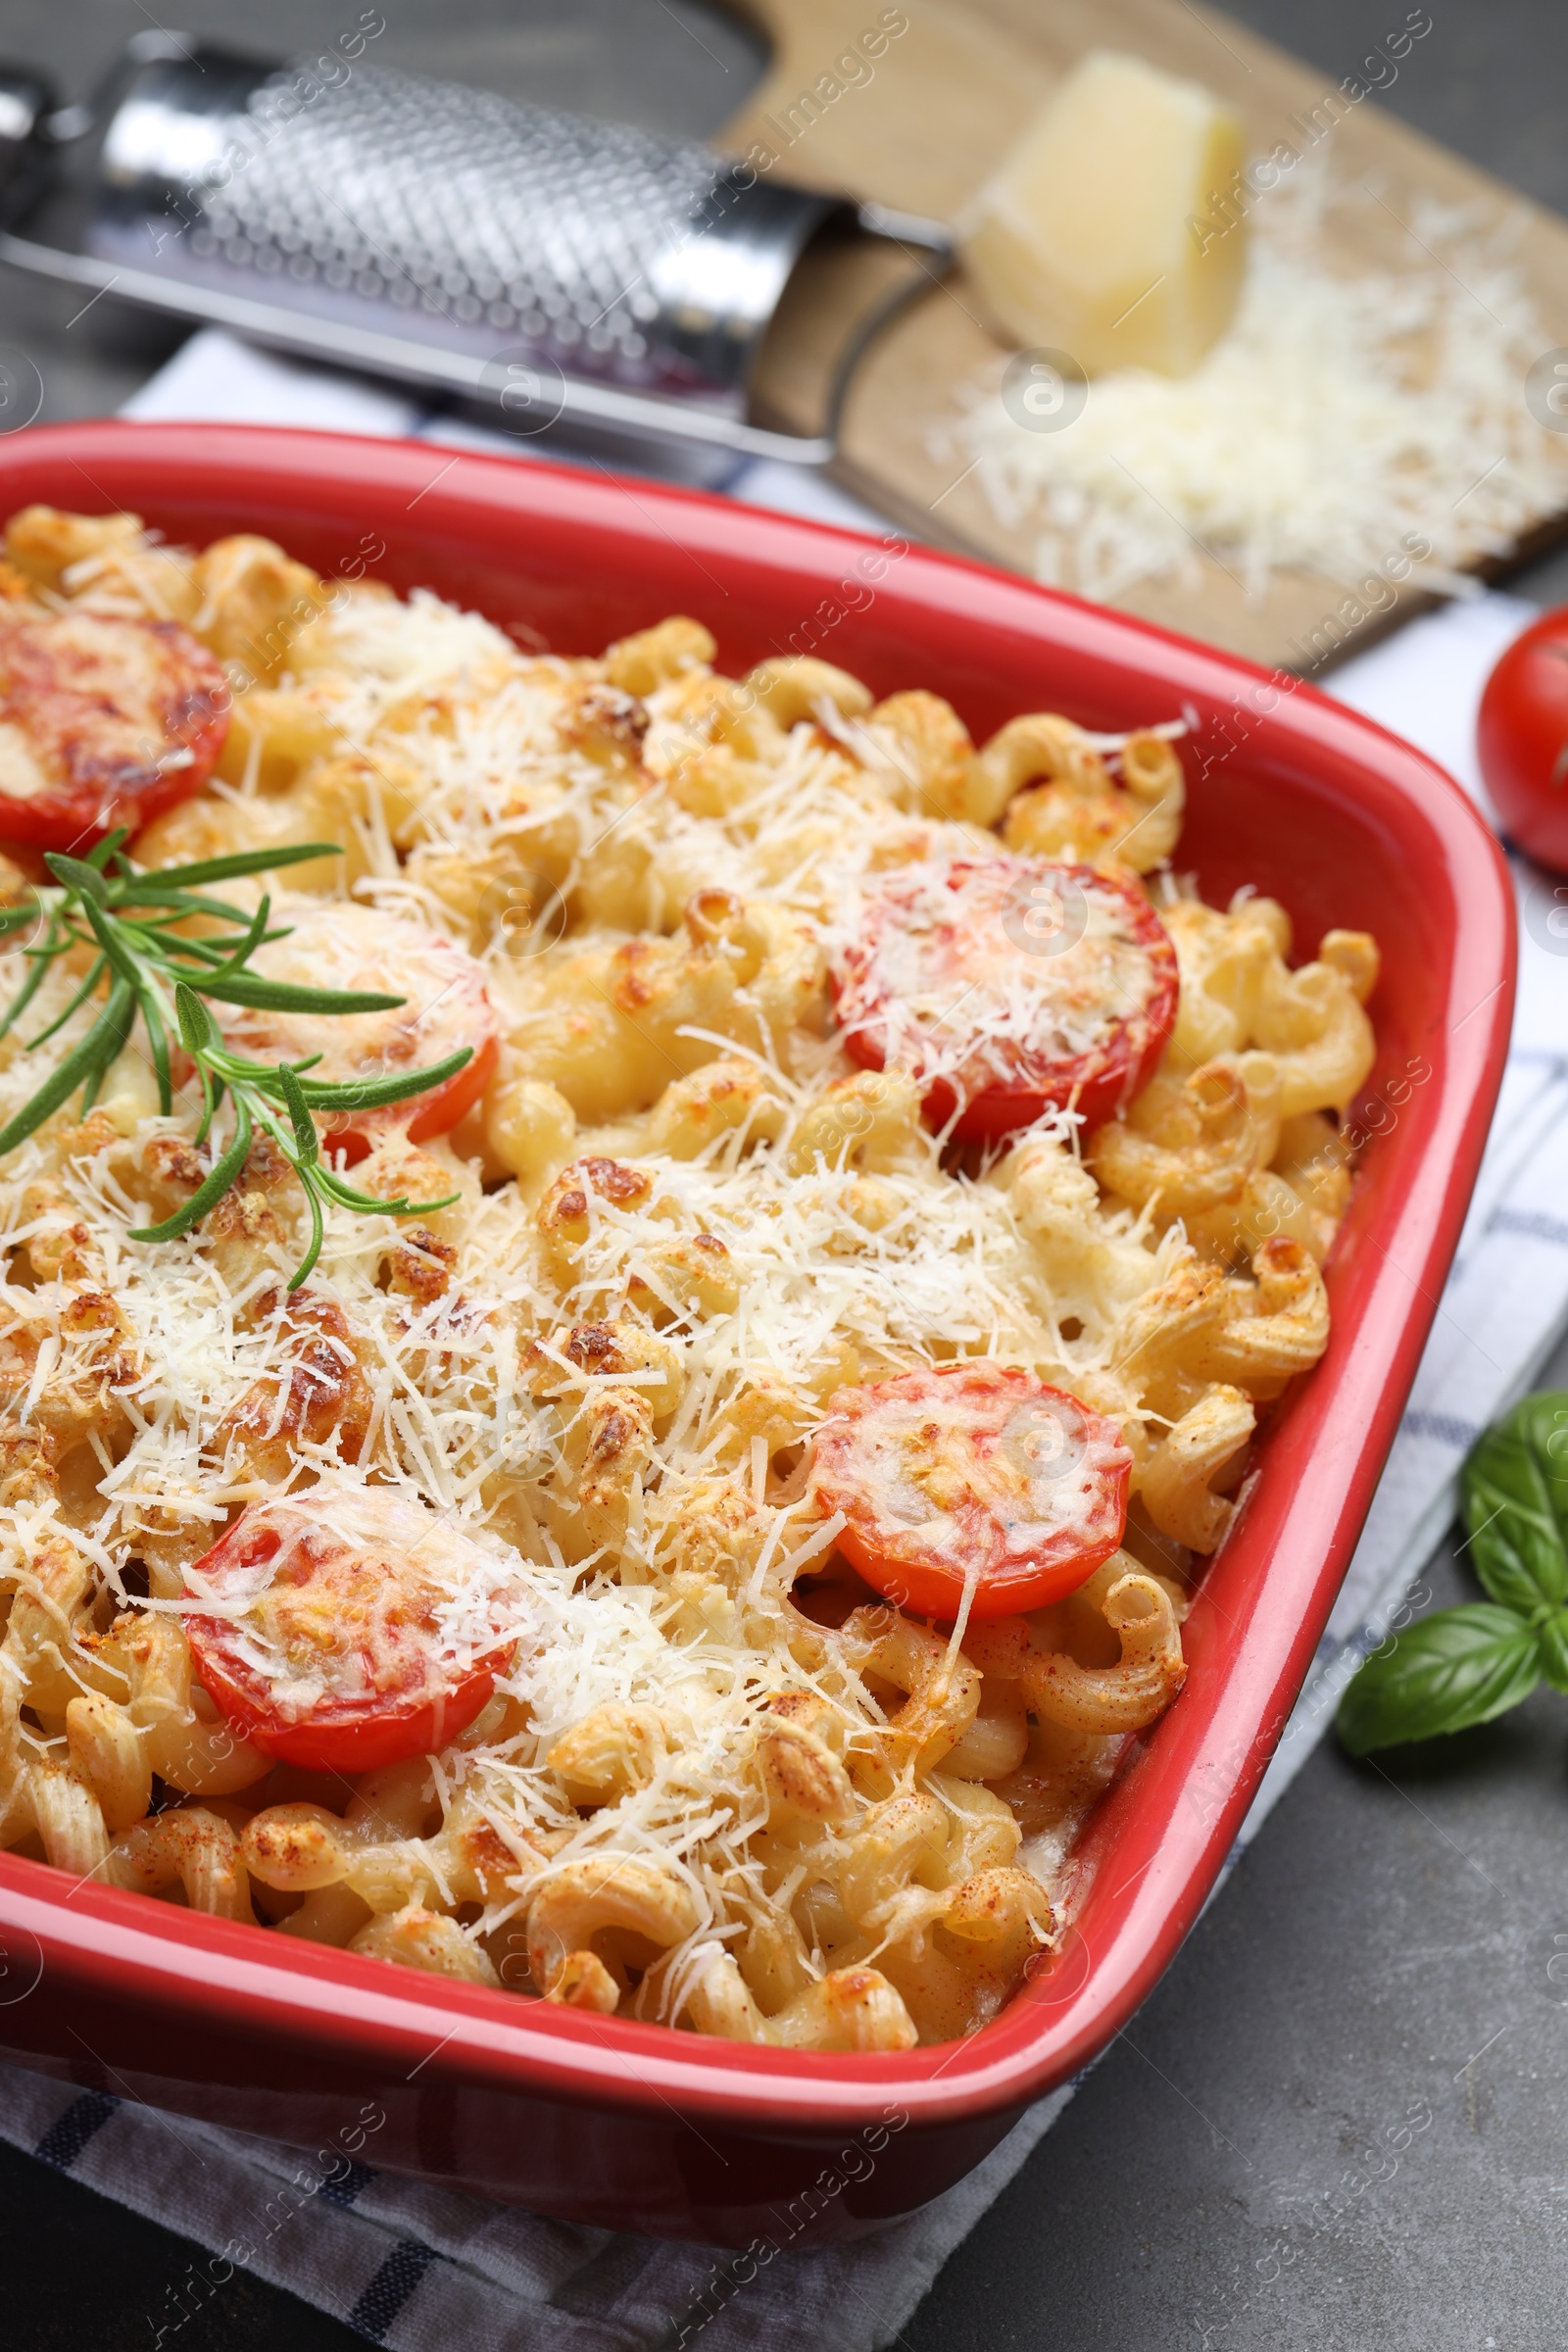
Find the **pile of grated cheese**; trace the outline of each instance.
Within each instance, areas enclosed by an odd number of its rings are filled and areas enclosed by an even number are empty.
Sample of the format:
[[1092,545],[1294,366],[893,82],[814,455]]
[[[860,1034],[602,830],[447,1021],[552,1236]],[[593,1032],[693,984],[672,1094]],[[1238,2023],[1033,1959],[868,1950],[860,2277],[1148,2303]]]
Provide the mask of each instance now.
[[1185,379],[1126,368],[1091,380],[1084,410],[1058,430],[1029,430],[989,384],[971,389],[962,413],[937,429],[932,453],[968,464],[1003,525],[1034,536],[1034,569],[1041,580],[1109,602],[1149,582],[1197,583],[1203,556],[1233,574],[1250,602],[1263,602],[1277,573],[1304,573],[1355,588],[1407,575],[1435,594],[1464,594],[1475,587],[1465,567],[1511,551],[1523,533],[1568,499],[1568,441],[1543,428],[1526,406],[1525,375],[1553,342],[1511,251],[1519,222],[1487,228],[1478,210],[1414,201],[1398,267],[1348,271],[1328,250],[1334,213],[1350,208],[1381,234],[1397,219],[1376,190],[1332,185],[1322,158],[1306,160],[1258,199],[1250,217],[1250,242],[1244,291],[1231,328]]

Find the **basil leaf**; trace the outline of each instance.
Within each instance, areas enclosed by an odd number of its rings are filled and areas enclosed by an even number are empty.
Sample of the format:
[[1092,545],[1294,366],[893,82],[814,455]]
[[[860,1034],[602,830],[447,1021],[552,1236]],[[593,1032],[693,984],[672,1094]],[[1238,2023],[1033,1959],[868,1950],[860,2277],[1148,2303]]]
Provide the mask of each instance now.
[[1336,1718],[1341,1740],[1351,1755],[1451,1733],[1494,1718],[1526,1697],[1541,1679],[1542,1661],[1534,1632],[1509,1608],[1484,1602],[1466,1604],[1435,1613],[1402,1630],[1363,1664],[1347,1690]]
[[1568,1692],[1568,1609],[1555,1613],[1535,1630],[1543,1675],[1551,1687]]
[[1546,1613],[1568,1605],[1568,1392],[1544,1392],[1526,1398],[1480,1439],[1465,1463],[1461,1482],[1470,1551],[1480,1583],[1493,1599],[1541,1622]]

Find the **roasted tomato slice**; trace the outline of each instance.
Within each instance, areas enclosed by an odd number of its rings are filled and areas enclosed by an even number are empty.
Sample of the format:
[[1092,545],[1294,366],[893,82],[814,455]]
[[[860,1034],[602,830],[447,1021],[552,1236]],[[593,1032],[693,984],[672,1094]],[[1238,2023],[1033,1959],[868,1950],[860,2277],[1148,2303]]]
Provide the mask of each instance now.
[[1125,1523],[1131,1457],[1114,1425],[1031,1373],[970,1358],[836,1394],[815,1441],[815,1493],[822,1511],[845,1516],[837,1546],[872,1588],[900,1606],[946,1622],[956,1618],[971,1586],[970,1615],[985,1618],[1038,1608],[1073,1591],[1119,1546]]
[[280,913],[291,934],[256,952],[249,967],[268,977],[324,989],[377,991],[405,998],[396,1009],[332,1016],[224,1007],[224,1035],[234,1050],[258,1059],[297,1061],[320,1054],[311,1078],[333,1085],[393,1076],[435,1064],[466,1046],[473,1058],[431,1093],[378,1108],[340,1115],[324,1137],[329,1150],[343,1150],[351,1161],[364,1155],[376,1136],[401,1125],[416,1144],[453,1127],[483,1092],[496,1062],[500,1037],[479,963],[441,936],[362,905],[323,904]]
[[865,1068],[899,1066],[924,1083],[923,1113],[934,1128],[953,1125],[958,1141],[991,1141],[1030,1123],[1052,1105],[1077,1108],[1091,1128],[1118,1113],[1151,1079],[1175,1022],[1179,976],[1174,949],[1152,907],[1134,887],[1089,868],[1004,855],[920,863],[895,872],[867,901],[854,938],[836,961],[837,1013],[849,1054]]
[[486,1703],[516,1643],[494,1625],[495,1562],[470,1540],[407,1496],[384,1489],[317,1491],[251,1506],[188,1573],[186,1629],[199,1678],[227,1720],[265,1751],[310,1770],[354,1774],[441,1749],[464,1730]]
[[0,836],[46,850],[80,849],[119,824],[136,831],[163,808],[197,792],[207,780],[228,729],[229,692],[221,667],[202,644],[176,623],[74,610],[53,613],[0,603]]

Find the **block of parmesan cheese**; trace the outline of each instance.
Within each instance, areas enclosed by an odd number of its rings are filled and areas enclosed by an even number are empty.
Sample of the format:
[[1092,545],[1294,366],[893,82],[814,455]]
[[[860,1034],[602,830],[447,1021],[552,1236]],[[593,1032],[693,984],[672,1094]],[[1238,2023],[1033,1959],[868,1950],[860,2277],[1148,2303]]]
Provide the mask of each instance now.
[[1190,372],[1228,324],[1240,290],[1247,229],[1235,197],[1244,155],[1242,123],[1209,91],[1116,51],[1091,51],[1036,115],[976,201],[963,243],[964,257],[996,320],[1018,344],[1064,350],[1090,374],[1140,365],[1176,376]]

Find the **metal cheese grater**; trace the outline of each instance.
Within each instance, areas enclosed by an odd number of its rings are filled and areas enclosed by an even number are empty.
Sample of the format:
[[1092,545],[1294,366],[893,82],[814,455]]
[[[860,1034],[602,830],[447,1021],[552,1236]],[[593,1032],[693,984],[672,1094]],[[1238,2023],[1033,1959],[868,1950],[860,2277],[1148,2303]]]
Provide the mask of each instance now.
[[[747,385],[763,335],[802,254],[824,230],[881,237],[945,257],[946,233],[932,222],[776,182],[703,147],[343,59],[283,67],[152,33],[134,40],[99,107],[48,111],[36,76],[0,74],[0,185],[8,163],[14,190],[0,259],[282,347],[488,402],[516,429],[536,430],[556,421],[817,465],[833,455],[832,427],[814,437],[765,431],[747,421]],[[81,251],[17,233],[54,150],[96,135]]]

